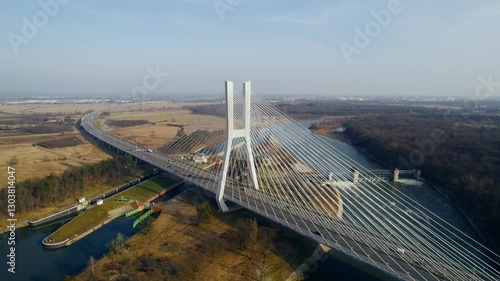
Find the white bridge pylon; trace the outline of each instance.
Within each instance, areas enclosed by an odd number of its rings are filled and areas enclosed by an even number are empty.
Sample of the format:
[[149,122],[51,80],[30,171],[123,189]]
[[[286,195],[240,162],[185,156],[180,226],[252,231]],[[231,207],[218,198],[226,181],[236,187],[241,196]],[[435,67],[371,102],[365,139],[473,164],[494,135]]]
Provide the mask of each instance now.
[[251,122],[250,124],[251,116],[251,82],[249,81],[243,83],[244,102],[244,129],[234,129],[234,101],[233,97],[234,91],[233,82],[229,81],[225,81],[226,101],[226,140],[225,144],[222,171],[220,175],[216,196],[217,203],[221,211],[225,212],[229,210],[224,200],[224,194],[232,147],[233,140],[237,138],[243,137],[245,141],[250,176],[253,184],[253,188],[257,190],[259,189],[254,159],[251,147]]

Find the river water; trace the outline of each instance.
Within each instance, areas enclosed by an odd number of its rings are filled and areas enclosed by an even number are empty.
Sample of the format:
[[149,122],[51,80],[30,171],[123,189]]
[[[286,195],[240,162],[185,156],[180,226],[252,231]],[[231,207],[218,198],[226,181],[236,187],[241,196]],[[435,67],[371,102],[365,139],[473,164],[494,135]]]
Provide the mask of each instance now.
[[[1,255],[0,262],[0,280],[32,280],[36,281],[55,280],[62,280],[65,275],[73,275],[82,271],[92,255],[96,260],[108,252],[106,244],[110,241],[120,232],[126,236],[130,236],[138,232],[132,228],[133,219],[128,219],[121,217],[111,222],[79,241],[68,247],[56,250],[45,250],[41,242],[43,238],[47,236],[66,222],[61,222],[36,229],[27,227],[16,230],[16,274],[7,273],[8,233],[0,235],[0,251]],[[410,180],[402,180],[397,187],[397,191],[412,197],[418,202],[436,214],[444,218],[458,229],[468,234],[471,230],[467,224],[451,205],[446,202],[440,195],[431,188],[421,182]],[[307,273],[307,280],[379,280],[334,257],[329,256],[323,261],[319,262],[318,266]],[[320,136],[339,150],[360,164],[370,169],[392,168],[383,166],[371,160],[351,146],[338,140]],[[164,196],[161,200],[168,200],[186,187],[182,187]],[[298,122],[306,128],[317,120],[307,120]]]
[[[394,194],[403,194],[411,198],[424,207],[440,217],[460,231],[465,233],[470,236],[474,237],[472,230],[468,224],[463,218],[458,211],[437,192],[425,183],[411,179],[401,179],[397,184],[389,183],[395,188],[391,191]],[[351,265],[346,263],[331,256],[327,256],[325,260],[319,263],[317,267],[307,274],[307,280],[312,280],[316,281],[323,280],[366,280],[373,281],[380,280],[357,269]],[[360,164],[369,169],[391,169],[395,167],[384,167],[380,164],[370,159],[350,145],[340,141],[323,136],[318,136]],[[401,211],[407,212],[415,216],[421,216],[421,219],[427,219],[425,215],[408,210],[401,206]],[[303,126],[307,128],[313,123],[320,120],[303,120],[298,122]],[[341,190],[341,193],[350,192],[355,194],[355,190]]]

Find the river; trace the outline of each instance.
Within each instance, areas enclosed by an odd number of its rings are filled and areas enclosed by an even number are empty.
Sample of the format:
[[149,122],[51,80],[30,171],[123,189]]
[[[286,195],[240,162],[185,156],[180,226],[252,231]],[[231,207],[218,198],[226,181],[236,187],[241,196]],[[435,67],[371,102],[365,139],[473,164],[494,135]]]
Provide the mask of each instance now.
[[[390,183],[395,188],[391,191],[396,194],[401,193],[411,198],[427,209],[439,216],[459,230],[474,238],[474,235],[471,228],[456,209],[437,192],[425,183],[411,179],[401,179],[399,183]],[[308,273],[307,280],[319,281],[328,280],[364,280],[373,281],[380,280],[348,264],[329,255],[325,260],[319,263],[317,268],[313,268],[312,272]],[[384,167],[380,164],[370,159],[365,155],[356,150],[354,147],[341,141],[320,135],[319,137],[326,141],[358,163],[369,169],[391,169],[396,167]],[[313,123],[321,120],[302,120],[298,122],[303,126],[307,128]],[[426,218],[417,211],[410,214],[416,216],[423,216],[420,218],[425,219]],[[341,192],[357,192],[354,190],[341,190]],[[409,211],[402,207],[402,211]]]
[[[120,232],[128,237],[138,232],[132,228],[133,220],[122,217],[113,221],[68,247],[56,250],[45,250],[42,245],[41,240],[66,222],[62,222],[36,229],[27,227],[16,230],[16,275],[8,273],[6,264],[7,260],[8,247],[7,243],[8,233],[0,235],[0,248],[2,269],[0,271],[0,280],[32,280],[36,281],[55,280],[62,280],[65,275],[73,275],[79,273],[85,268],[90,256],[98,259],[108,252],[106,244],[114,238]],[[466,233],[471,233],[470,228],[467,224],[451,205],[446,202],[436,191],[421,182],[413,180],[403,180],[397,185],[395,190],[411,197],[430,210],[443,218],[458,229]],[[321,262],[307,274],[309,280],[365,280],[372,281],[379,280],[332,256],[327,256],[326,260]],[[355,161],[370,169],[380,169],[385,167],[371,160],[351,146],[343,142],[323,136],[319,136]],[[186,188],[182,187],[165,195],[161,200],[167,200]],[[307,128],[316,120],[305,120],[298,122]]]

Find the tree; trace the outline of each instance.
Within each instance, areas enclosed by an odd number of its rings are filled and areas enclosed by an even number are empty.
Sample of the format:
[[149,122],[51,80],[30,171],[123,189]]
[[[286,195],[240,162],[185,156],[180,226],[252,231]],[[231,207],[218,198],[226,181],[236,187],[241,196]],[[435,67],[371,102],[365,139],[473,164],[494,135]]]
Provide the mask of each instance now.
[[257,271],[259,280],[263,280],[265,275],[269,270],[272,266],[271,262],[269,258],[272,251],[275,249],[274,240],[277,234],[275,229],[264,227],[259,229],[258,240],[262,246],[261,249],[262,258],[261,262]]
[[[109,252],[113,255],[120,254],[124,251],[123,250],[128,248],[128,244],[124,235],[120,232],[119,232],[116,237],[106,244],[106,247],[111,251]],[[114,257],[111,258],[114,260]]]
[[214,235],[209,237],[208,241],[205,241],[204,247],[206,252],[209,256],[210,258],[209,262],[212,263],[214,260],[215,256],[226,248],[226,242],[224,239],[220,239],[218,236]]
[[203,261],[203,256],[197,255],[196,253],[192,252],[188,252],[187,254],[181,257],[180,257],[179,261],[177,265],[179,276],[178,280],[186,280],[188,279],[195,280],[196,278],[197,273],[200,271],[201,265]]
[[212,220],[213,216],[213,212],[212,208],[210,204],[206,202],[202,202],[197,208],[197,215],[196,224],[199,225],[200,225],[204,223],[208,223]]
[[88,267],[91,271],[93,276],[95,276],[95,265],[94,267],[95,259],[92,257],[94,256],[90,256],[89,260],[87,266],[88,264]]
[[141,233],[147,236],[151,231],[153,227],[153,219],[150,217],[149,217],[140,224],[144,224],[143,225],[141,229]]
[[248,242],[253,244],[257,242],[258,230],[258,226],[257,221],[255,218],[251,218],[249,223]]
[[246,247],[250,247],[251,250],[253,250],[253,246],[257,241],[258,230],[258,226],[257,222],[255,218],[250,218],[252,219],[244,219],[239,221],[237,225],[238,233],[237,241],[238,241],[240,249],[242,250]]

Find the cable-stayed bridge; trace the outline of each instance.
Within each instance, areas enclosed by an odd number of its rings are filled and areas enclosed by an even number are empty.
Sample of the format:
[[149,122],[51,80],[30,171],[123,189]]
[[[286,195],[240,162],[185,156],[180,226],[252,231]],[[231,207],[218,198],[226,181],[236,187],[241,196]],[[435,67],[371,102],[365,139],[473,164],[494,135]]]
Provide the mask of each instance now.
[[[203,114],[223,117],[226,122],[226,130],[200,130],[182,135],[156,152],[113,135],[97,125],[96,118],[103,110],[97,111],[84,116],[81,123],[84,129],[102,143],[166,171],[184,178],[203,188],[216,194],[217,203],[222,211],[229,211],[227,200],[270,219],[332,248],[382,270],[396,278],[407,280],[500,280],[497,255],[411,199],[396,191],[388,182],[364,180],[376,177],[373,173],[360,165],[327,143],[256,95],[251,95],[250,82],[244,82],[244,95],[233,95],[233,83],[226,80],[226,104],[208,106]],[[359,180],[353,183],[352,170],[358,171]]]

